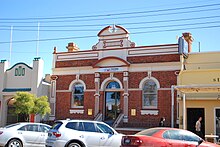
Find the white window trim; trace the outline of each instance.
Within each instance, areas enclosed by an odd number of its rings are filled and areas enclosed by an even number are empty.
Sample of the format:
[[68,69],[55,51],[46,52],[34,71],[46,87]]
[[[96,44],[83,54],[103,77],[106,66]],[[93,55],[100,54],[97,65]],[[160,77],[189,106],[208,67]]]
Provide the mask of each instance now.
[[111,81],[115,81],[119,83],[120,87],[121,88],[117,88],[117,90],[122,89],[123,89],[122,82],[121,84],[120,80],[114,77],[110,77],[106,78],[102,83],[101,86],[101,90],[106,90],[106,88],[107,84]]
[[[153,77],[149,77],[151,78],[147,77],[143,79],[142,79],[139,85],[139,87],[142,91],[142,109],[157,109],[158,107],[158,90],[160,87],[159,81],[155,78]],[[143,94],[143,87],[145,83],[147,80],[153,80],[155,83],[157,87],[157,93],[156,91],[157,99],[157,106],[145,106],[143,105],[144,101],[143,97],[144,99]]]
[[73,108],[84,108],[84,106],[73,106],[72,102],[73,98],[73,94],[72,87],[77,83],[78,83],[82,84],[84,88],[83,91],[85,92],[86,87],[85,83],[81,80],[79,79],[75,79],[77,80],[74,80],[70,83],[69,88],[69,89],[71,92],[71,103],[70,107]]
[[86,85],[83,81],[79,79],[79,80],[76,79],[72,81],[69,86],[69,91],[72,91],[72,88],[75,83],[79,83],[83,84],[84,88],[84,92],[86,89]]
[[152,80],[156,83],[157,87],[158,90],[160,88],[160,84],[158,80],[156,78],[152,77],[148,78],[150,77],[145,77],[147,78],[142,79],[139,85],[139,88],[142,89],[143,89],[144,83],[148,80]]

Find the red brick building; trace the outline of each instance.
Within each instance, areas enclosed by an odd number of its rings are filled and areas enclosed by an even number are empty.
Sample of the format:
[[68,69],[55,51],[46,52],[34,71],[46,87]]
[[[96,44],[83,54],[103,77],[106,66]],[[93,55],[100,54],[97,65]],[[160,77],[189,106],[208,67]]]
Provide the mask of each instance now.
[[158,126],[161,117],[166,117],[165,126],[174,126],[176,122],[176,96],[172,101],[171,92],[171,86],[177,84],[177,73],[181,67],[181,55],[178,50],[179,44],[170,44],[150,46],[135,46],[135,43],[129,40],[129,32],[124,28],[120,26],[108,26],[101,30],[98,34],[99,39],[97,44],[93,46],[91,50],[85,50],[81,51],[74,43],[69,43],[67,47],[68,52],[58,52],[54,49],[52,84],[51,106],[53,119],[92,119],[104,121],[115,127],[133,127],[137,128]]

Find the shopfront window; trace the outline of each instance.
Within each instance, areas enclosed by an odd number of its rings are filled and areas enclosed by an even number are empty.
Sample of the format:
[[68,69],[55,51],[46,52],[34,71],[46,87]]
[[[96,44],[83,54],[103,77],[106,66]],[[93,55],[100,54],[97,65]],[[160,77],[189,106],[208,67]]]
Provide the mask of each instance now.
[[77,83],[73,85],[72,92],[72,96],[71,107],[74,108],[79,108],[84,106],[84,88],[83,84],[79,83]]
[[147,109],[150,108],[157,108],[158,97],[157,92],[158,91],[156,83],[155,84],[154,80],[150,79],[147,79],[143,86],[142,92],[143,96],[142,94],[143,102],[142,100],[143,104],[143,108]]

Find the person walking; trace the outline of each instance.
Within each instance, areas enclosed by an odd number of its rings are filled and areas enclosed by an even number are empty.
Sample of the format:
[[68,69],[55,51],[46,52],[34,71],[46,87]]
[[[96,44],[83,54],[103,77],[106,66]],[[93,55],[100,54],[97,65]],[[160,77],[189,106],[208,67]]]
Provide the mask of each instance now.
[[201,130],[201,125],[202,117],[198,117],[200,118],[196,121],[195,127],[196,133],[199,137],[204,138],[204,137]]
[[162,117],[160,120],[159,125],[160,127],[164,127],[165,125],[165,117]]

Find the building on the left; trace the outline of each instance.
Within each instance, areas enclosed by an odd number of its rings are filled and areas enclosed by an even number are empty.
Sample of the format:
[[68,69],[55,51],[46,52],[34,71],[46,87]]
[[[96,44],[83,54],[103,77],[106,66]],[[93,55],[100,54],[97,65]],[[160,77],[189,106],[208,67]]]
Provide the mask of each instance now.
[[[39,58],[34,58],[32,67],[22,62],[20,62],[16,64],[9,68],[9,62],[6,60],[1,60],[0,63],[0,126],[5,126],[5,125],[14,123],[19,121],[19,116],[15,115],[14,116],[13,109],[14,109],[13,104],[14,99],[13,98],[16,92],[21,91],[25,91],[35,95],[38,97],[43,96],[50,96],[50,75],[48,74],[47,73],[45,77],[44,75],[43,70],[44,65],[44,61],[38,57]],[[36,116],[34,121],[38,122],[41,120],[40,116]]]

